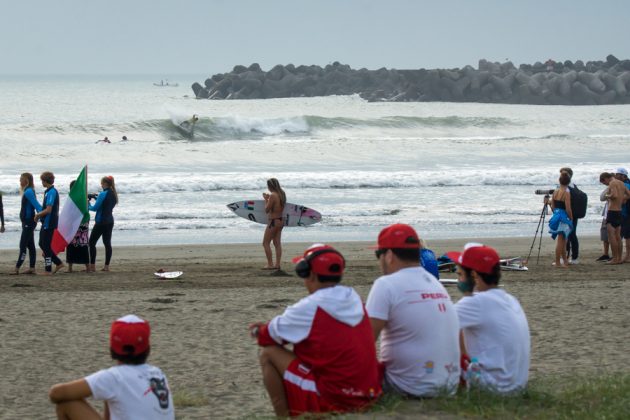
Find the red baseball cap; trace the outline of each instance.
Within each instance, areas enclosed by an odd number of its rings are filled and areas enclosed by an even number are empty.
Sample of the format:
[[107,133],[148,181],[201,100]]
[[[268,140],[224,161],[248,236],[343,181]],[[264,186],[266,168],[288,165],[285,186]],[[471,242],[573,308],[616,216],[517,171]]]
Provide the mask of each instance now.
[[[110,347],[114,353],[121,355],[139,355],[147,351],[150,346],[150,327],[148,322],[135,315],[127,315],[113,322],[111,326],[110,337]],[[128,351],[132,348],[132,352]]]
[[311,271],[319,275],[330,276],[341,276],[345,268],[345,260],[341,254],[333,246],[322,244],[314,244],[305,250],[304,254],[302,256],[298,256],[292,259],[292,262],[296,264],[303,260],[308,262]]
[[385,228],[379,233],[377,245],[370,248],[379,249],[413,249],[421,247],[419,237],[415,230],[410,225],[404,224],[394,224]]
[[456,263],[468,269],[471,269],[479,273],[491,274],[495,266],[500,263],[500,258],[497,252],[492,248],[479,243],[469,243],[465,245],[463,252],[458,252],[452,251],[445,254]]

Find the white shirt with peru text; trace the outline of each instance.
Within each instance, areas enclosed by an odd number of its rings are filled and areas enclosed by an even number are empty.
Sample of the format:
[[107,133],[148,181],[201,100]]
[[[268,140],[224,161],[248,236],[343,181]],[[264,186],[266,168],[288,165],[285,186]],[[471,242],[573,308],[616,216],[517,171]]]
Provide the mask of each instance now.
[[530,356],[530,335],[527,319],[517,299],[501,289],[495,288],[464,297],[455,304],[466,347],[469,357],[478,359],[481,369],[481,385],[493,391],[500,393],[509,393],[523,389],[527,385]]
[[381,333],[380,358],[385,365],[385,373],[387,381],[406,393],[417,396],[434,396],[445,391],[452,393],[456,391],[460,373],[459,326],[456,313],[448,293],[435,277],[419,266],[402,269],[394,273],[382,276],[376,280],[368,296],[366,307],[370,318],[387,321]]
[[166,419],[171,420],[175,418],[172,396],[164,373],[158,368],[149,364],[135,365],[122,364],[93,373],[85,378],[95,399],[107,401],[111,420],[143,420]]

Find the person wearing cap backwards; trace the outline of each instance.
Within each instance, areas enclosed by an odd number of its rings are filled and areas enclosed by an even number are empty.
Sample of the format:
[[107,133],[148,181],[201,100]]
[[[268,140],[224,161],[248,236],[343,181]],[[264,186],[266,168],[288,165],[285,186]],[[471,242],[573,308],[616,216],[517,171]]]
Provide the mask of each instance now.
[[458,288],[464,295],[455,306],[462,332],[461,338],[462,360],[476,358],[480,367],[479,386],[493,392],[505,394],[521,391],[527,386],[530,357],[530,335],[527,319],[517,299],[498,287],[501,274],[499,255],[493,248],[475,243],[468,243],[462,252],[448,252],[447,256],[458,264]]
[[[344,412],[364,409],[377,400],[381,393],[375,347],[369,320],[359,295],[350,287],[339,285],[345,268],[345,261],[342,255],[330,245],[316,244],[306,250],[303,255],[294,259],[298,276],[304,279],[304,286],[310,294],[267,323],[255,323],[250,326],[250,332],[262,348],[260,358],[263,380],[275,412],[278,417],[295,416],[305,413]],[[283,347],[288,343],[294,344],[292,352]]]
[[380,356],[384,368],[383,387],[385,391],[413,397],[432,397],[444,392],[455,393],[460,376],[459,327],[457,317],[449,294],[436,278],[420,266],[420,240],[414,229],[407,224],[394,224],[382,230],[379,235],[375,253],[383,274],[374,282],[366,302],[375,340],[381,335]]
[[[134,315],[127,315],[112,323],[110,334],[110,356],[117,361],[117,365],[94,373],[82,379],[54,385],[50,390],[49,395],[51,401],[56,404],[57,418],[62,419],[78,419],[82,420],[101,419],[111,419],[158,420],[175,418],[172,395],[165,374],[158,368],[146,363],[150,350],[150,327],[148,322]],[[105,402],[105,413],[101,416],[85,399],[91,396]]]
[[[623,204],[621,209],[622,213],[621,236],[621,246],[623,249],[623,239],[625,239],[626,251],[626,255],[622,262],[630,262],[630,199]],[[630,191],[630,181],[628,177],[628,171],[624,168],[617,168],[615,176],[618,180],[624,183],[626,189]],[[619,255],[623,255],[622,251]]]

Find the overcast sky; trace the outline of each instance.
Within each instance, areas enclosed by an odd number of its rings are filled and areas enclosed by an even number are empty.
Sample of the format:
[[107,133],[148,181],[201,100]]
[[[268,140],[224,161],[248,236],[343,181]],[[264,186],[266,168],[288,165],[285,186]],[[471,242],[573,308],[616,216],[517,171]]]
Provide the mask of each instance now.
[[619,58],[630,58],[630,0],[432,0],[312,0],[250,0],[0,0],[0,74],[196,74],[207,75],[231,70],[234,65],[258,62],[265,71],[277,64],[312,64],[325,65],[334,61],[350,64],[354,68],[434,68],[476,66],[480,57],[495,61],[512,60],[516,65],[554,58],[558,60],[602,60],[611,52]]

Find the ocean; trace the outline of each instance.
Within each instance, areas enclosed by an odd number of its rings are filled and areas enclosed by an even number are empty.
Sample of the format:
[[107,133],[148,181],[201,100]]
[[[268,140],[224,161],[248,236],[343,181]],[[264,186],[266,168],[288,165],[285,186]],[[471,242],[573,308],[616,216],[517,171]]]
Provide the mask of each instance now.
[[[599,173],[621,166],[630,167],[630,106],[567,107],[458,103],[369,103],[356,96],[230,101],[195,100],[190,84],[205,79],[205,75],[169,76],[179,87],[154,87],[162,78],[155,76],[0,76],[0,189],[3,193],[7,232],[0,236],[0,248],[17,248],[19,240],[19,176],[23,172],[53,171],[64,203],[70,181],[88,164],[90,192],[98,192],[100,177],[111,174],[116,180],[120,203],[115,209],[114,245],[241,243],[261,242],[264,226],[236,217],[225,205],[238,200],[260,199],[269,177],[278,178],[290,202],[306,205],[323,213],[322,222],[309,227],[285,228],[283,241],[328,242],[352,240],[373,241],[382,227],[395,222],[411,223],[428,242],[437,238],[534,237],[541,215],[543,197],[533,190],[555,188],[560,166],[573,167],[575,183],[589,195],[588,215],[579,222],[578,235],[598,234],[601,216]],[[196,113],[200,117],[193,139],[187,137],[174,126]],[[112,144],[95,143],[107,135]],[[44,190],[37,181],[39,200]],[[124,134],[130,141],[119,141]]]

